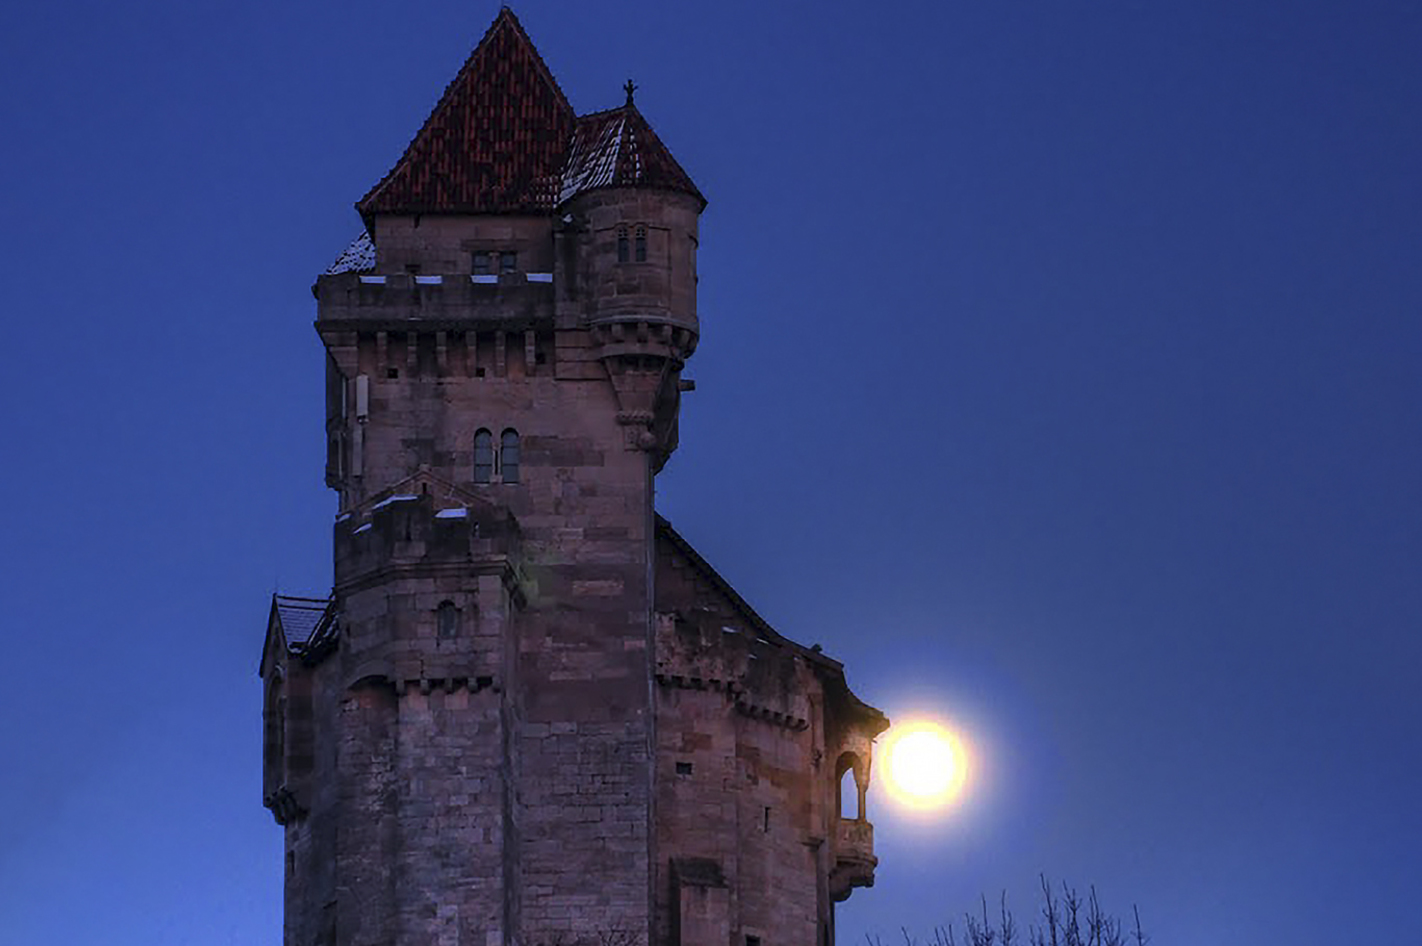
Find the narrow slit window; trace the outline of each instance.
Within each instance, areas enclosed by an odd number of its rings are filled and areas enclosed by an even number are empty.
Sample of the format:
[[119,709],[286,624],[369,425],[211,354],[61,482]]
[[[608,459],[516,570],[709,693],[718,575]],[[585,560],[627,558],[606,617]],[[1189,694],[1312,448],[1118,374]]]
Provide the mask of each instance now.
[[459,610],[452,601],[447,600],[440,603],[437,609],[437,633],[440,638],[449,639],[457,636],[459,628]]
[[479,483],[488,483],[492,482],[494,463],[494,456],[492,434],[488,429],[481,429],[476,432],[474,439],[474,482]]
[[519,434],[511,428],[503,431],[500,444],[500,462],[501,482],[506,483],[519,483],[520,456],[520,445]]
[[619,263],[624,263],[629,261],[629,241],[627,227],[618,227],[617,234],[617,259]]
[[645,226],[637,226],[635,234],[635,262],[646,262],[647,258],[647,236]]

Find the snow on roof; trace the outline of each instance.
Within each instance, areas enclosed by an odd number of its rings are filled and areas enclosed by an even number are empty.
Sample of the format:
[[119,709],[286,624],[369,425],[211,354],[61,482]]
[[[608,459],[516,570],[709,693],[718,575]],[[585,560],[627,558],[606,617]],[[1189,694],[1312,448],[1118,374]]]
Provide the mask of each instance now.
[[401,495],[393,495],[378,503],[372,507],[372,511],[377,510],[398,502],[403,502],[416,501],[420,497],[413,495],[403,494]]
[[326,271],[326,276],[350,272],[368,272],[374,269],[376,260],[374,245],[366,231],[361,232]]
[[563,202],[587,190],[614,186],[662,188],[691,194],[705,203],[705,199],[635,106],[630,101],[622,107],[578,117],[563,171],[559,202]]
[[456,508],[442,509],[435,513],[435,518],[444,519],[467,518],[468,514],[467,508],[461,507]]

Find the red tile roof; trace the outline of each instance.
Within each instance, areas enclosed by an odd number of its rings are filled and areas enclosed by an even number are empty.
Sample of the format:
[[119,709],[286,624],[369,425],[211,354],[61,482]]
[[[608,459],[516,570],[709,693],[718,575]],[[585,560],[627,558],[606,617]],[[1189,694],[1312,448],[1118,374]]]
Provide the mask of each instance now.
[[503,8],[394,168],[356,206],[367,222],[378,213],[547,213],[573,195],[598,187],[635,186],[663,188],[688,193],[706,203],[699,191],[630,100],[622,107],[578,117],[512,11]]
[[698,198],[704,206],[705,199],[635,106],[630,101],[622,107],[579,117],[563,174],[560,202],[580,192],[598,187],[621,186],[655,187],[688,193]]
[[355,206],[367,220],[376,213],[506,213],[550,210],[558,190],[560,171],[575,119],[574,111],[511,10],[503,8],[394,168]]

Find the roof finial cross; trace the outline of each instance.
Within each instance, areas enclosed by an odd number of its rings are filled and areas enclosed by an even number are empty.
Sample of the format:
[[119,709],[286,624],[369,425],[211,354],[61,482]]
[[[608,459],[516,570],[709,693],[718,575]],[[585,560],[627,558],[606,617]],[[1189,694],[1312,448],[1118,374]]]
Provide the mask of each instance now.
[[629,78],[623,88],[627,95],[626,104],[629,106],[633,105],[634,93],[638,87],[633,81],[633,80]]

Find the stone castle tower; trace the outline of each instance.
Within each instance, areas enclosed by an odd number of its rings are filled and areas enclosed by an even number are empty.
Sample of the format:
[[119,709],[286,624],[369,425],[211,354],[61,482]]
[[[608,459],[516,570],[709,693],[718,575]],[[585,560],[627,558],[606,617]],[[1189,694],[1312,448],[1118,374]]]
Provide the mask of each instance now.
[[[260,667],[265,689],[264,801],[285,831],[285,943],[289,946],[455,946],[639,944],[831,946],[834,903],[873,881],[872,829],[862,813],[873,739],[888,721],[849,692],[840,663],[777,634],[653,508],[653,479],[675,448],[683,366],[697,345],[696,256],[702,195],[633,104],[577,116],[511,11],[503,9],[394,168],[358,204],[365,232],[315,285],[318,332],[326,350],[326,483],[340,495],[334,530],[334,588],[328,598],[274,597]],[[860,806],[840,817],[841,777],[852,771]]]

